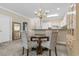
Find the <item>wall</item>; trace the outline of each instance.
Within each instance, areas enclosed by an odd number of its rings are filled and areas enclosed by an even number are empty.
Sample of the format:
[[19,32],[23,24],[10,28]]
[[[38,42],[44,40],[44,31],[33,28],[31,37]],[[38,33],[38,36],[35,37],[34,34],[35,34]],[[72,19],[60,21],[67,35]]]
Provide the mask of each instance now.
[[0,32],[1,30],[0,35],[0,44],[2,42],[11,41],[12,39],[12,30],[11,32],[12,29],[10,24],[12,24],[12,18],[9,16],[4,15],[0,15]]
[[63,19],[60,24],[61,28],[67,25],[66,21],[67,22],[66,20],[68,19],[66,17],[67,15],[65,13],[65,17],[64,15]]
[[79,4],[76,4],[76,28],[75,33],[76,33],[75,35],[76,37],[75,36],[76,40],[74,42],[72,54],[75,55],[79,56]]

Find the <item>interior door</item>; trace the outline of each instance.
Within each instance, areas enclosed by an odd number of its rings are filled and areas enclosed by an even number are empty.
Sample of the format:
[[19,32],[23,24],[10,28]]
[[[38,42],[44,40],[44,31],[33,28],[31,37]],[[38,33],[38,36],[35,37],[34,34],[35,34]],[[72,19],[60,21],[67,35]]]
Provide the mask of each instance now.
[[16,40],[21,38],[21,24],[19,23],[13,22],[13,40]]

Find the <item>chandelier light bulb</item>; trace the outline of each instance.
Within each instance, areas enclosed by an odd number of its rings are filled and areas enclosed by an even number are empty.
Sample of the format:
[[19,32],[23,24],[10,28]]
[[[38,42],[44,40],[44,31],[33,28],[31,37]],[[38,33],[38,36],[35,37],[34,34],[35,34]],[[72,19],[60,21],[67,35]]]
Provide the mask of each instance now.
[[40,13],[42,10],[43,9],[39,9]]
[[37,14],[36,10],[35,13],[36,14]]

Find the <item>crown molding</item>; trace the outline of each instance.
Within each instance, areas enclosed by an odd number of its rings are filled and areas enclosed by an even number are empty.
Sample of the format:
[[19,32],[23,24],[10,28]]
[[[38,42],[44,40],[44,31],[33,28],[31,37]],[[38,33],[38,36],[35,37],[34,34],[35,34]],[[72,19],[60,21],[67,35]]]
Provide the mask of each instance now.
[[2,9],[12,13],[25,18],[29,18],[21,14],[10,9],[6,8],[2,6],[0,6],[0,9]]

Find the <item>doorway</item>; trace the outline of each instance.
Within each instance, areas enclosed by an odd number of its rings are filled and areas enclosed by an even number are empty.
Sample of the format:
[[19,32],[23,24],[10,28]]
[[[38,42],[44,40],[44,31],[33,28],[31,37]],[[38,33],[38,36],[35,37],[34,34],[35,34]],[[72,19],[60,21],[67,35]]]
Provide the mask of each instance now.
[[21,23],[15,22],[13,22],[12,27],[12,39],[15,40],[22,38],[21,37]]

